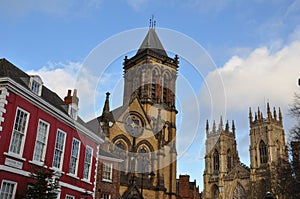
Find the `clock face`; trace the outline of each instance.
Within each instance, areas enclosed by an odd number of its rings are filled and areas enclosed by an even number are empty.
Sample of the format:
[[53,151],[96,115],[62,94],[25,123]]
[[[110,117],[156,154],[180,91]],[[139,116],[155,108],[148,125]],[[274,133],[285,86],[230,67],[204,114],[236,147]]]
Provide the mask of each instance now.
[[128,134],[129,134],[134,137],[140,137],[143,133],[143,125],[142,120],[138,117],[134,115],[130,115],[126,117],[125,122],[125,128]]

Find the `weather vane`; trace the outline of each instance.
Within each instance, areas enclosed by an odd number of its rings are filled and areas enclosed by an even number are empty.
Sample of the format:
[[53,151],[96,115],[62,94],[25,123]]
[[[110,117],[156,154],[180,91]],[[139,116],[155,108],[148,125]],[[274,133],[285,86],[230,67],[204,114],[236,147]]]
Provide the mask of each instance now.
[[156,24],[156,20],[154,20],[154,15],[152,15],[150,19],[150,23],[149,28],[154,28],[155,29]]

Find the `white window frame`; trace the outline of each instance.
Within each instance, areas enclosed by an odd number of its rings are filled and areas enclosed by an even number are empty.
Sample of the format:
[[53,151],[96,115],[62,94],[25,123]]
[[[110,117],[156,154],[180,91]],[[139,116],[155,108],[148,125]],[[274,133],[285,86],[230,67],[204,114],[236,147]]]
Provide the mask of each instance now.
[[66,195],[65,199],[75,199],[75,196],[67,194]]
[[[113,163],[109,162],[103,162],[102,175],[102,181],[108,182],[112,182],[113,167]],[[109,176],[106,175],[106,173],[109,173]]]
[[[12,132],[9,149],[9,153],[12,153],[17,155],[18,156],[22,157],[25,143],[28,126],[30,115],[30,113],[19,107],[17,107],[15,114],[14,124],[13,127]],[[22,113],[27,114],[27,117],[24,126],[24,131],[22,132],[15,129],[15,127],[17,120],[18,113],[19,111],[24,112]],[[20,142],[19,151],[17,152],[13,151],[16,150],[13,147],[13,142],[17,142],[14,140],[18,138],[14,137],[18,135],[15,134],[21,134],[22,137],[21,138]]]
[[[90,181],[91,172],[92,168],[92,162],[93,152],[93,148],[87,145],[86,148],[84,162],[83,177],[83,179]],[[87,160],[87,152],[89,148],[91,152],[89,160]],[[86,165],[87,167],[88,165],[88,176],[85,176]]]
[[[64,157],[65,146],[66,140],[66,136],[67,134],[63,131],[59,129],[58,128],[56,136],[54,149],[53,160],[53,168],[58,168],[56,169],[62,170]],[[62,145],[62,150],[61,148],[57,148],[57,141],[59,133],[62,133],[64,136],[63,144]],[[59,167],[56,166],[58,165],[54,165],[56,157],[55,159],[56,150],[57,151],[61,152],[59,163]]]
[[[46,151],[47,147],[48,137],[50,126],[51,125],[47,122],[41,119],[39,119],[38,124],[36,138],[35,146],[33,156],[33,161],[38,162],[44,163],[45,159]],[[45,138],[44,143],[39,140],[38,141],[40,131],[40,127],[41,123],[45,124],[47,127],[46,126]],[[40,142],[43,146],[41,157],[41,159],[39,160],[35,159],[38,148],[38,142]]]
[[[72,144],[72,145],[70,157],[70,164],[69,173],[73,175],[77,176],[78,170],[78,166],[80,155],[80,149],[81,143],[78,139],[74,138],[73,137]],[[75,157],[73,153],[73,144],[74,142],[78,142],[78,147],[77,156]],[[75,168],[75,172],[73,173],[72,174],[71,169],[72,157],[76,158]]]
[[101,199],[111,199],[111,195],[107,193],[103,193],[102,195],[101,193]]
[[[2,181],[0,189],[0,195],[1,199],[14,199],[16,194],[17,184],[18,183],[13,181],[7,180],[2,180]],[[7,184],[13,185],[13,189],[11,193],[10,192],[11,196],[12,197],[2,197],[2,194],[4,194],[3,189],[2,191],[4,184],[5,183],[9,183]]]
[[42,88],[43,84],[42,80],[38,75],[34,75],[30,77],[29,87],[31,91],[39,96],[41,96],[42,92]]

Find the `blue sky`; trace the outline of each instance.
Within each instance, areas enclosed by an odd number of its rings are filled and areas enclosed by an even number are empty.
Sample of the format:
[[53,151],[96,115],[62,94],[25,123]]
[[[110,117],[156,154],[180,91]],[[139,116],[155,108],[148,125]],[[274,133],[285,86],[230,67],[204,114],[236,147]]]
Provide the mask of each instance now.
[[[179,131],[181,142],[187,143],[180,154],[178,165],[178,174],[191,174],[191,180],[196,179],[202,191],[203,158],[205,119],[217,119],[221,113],[224,118],[230,120],[234,119],[237,129],[238,148],[241,160],[249,166],[249,137],[248,108],[260,106],[264,110],[266,100],[270,102],[271,106],[282,107],[284,115],[286,133],[292,122],[287,113],[287,107],[292,101],[294,92],[300,92],[296,82],[299,77],[300,49],[300,1],[284,0],[255,0],[251,1],[223,0],[206,1],[202,0],[167,0],[163,1],[155,0],[68,0],[62,1],[56,0],[34,1],[0,0],[1,9],[0,16],[0,57],[4,57],[25,71],[40,75],[46,85],[63,97],[67,89],[75,86],[77,76],[87,57],[98,46],[112,37],[125,31],[148,27],[150,15],[154,14],[159,35],[163,44],[167,48],[163,39],[163,31],[159,33],[159,28],[165,28],[183,34],[203,48],[199,56],[208,52],[207,58],[214,67],[202,76],[192,75],[195,68],[191,67],[191,60],[181,60],[177,90],[180,96],[185,96],[183,91],[188,85],[197,103],[200,109],[192,110],[190,101],[193,97],[178,98],[177,102],[182,111],[178,117],[180,121],[195,122],[199,130],[190,129],[183,124],[178,124],[184,129]],[[81,94],[91,92],[97,98],[94,109],[95,115],[101,112],[105,92],[120,89],[122,85],[122,59],[126,53],[116,55],[116,58],[102,77],[95,80],[100,88],[96,93],[93,89],[90,82],[81,82],[85,89]],[[88,108],[81,99],[81,112],[84,118],[91,119]],[[143,38],[143,34],[134,40],[137,49]],[[114,106],[118,106],[119,101],[117,99]],[[195,53],[187,50],[187,54]],[[127,42],[117,44],[122,46]]]

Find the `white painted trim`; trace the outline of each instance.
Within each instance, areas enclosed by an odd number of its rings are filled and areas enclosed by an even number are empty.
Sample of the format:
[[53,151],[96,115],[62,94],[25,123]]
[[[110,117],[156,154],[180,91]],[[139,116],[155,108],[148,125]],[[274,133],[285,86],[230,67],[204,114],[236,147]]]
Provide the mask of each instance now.
[[124,160],[116,158],[109,157],[101,155],[97,156],[99,157],[99,159],[110,161],[117,162],[123,162]]
[[0,165],[0,170],[6,171],[9,172],[20,175],[28,177],[30,176],[30,172],[29,172],[22,170],[11,167],[4,165]]
[[14,181],[3,179],[1,183],[1,185],[0,189],[1,187],[0,191],[1,191],[3,184],[3,182],[8,182],[6,183],[14,184],[15,185],[13,190],[12,197],[13,198],[15,198],[17,187],[18,183]]
[[83,176],[83,180],[87,180],[85,181],[90,182],[92,170],[93,162],[92,163],[93,159],[93,155],[94,149],[91,147],[90,146],[86,145],[85,155],[84,160],[84,165],[85,163],[87,148],[90,148],[91,150],[91,151],[90,166],[88,176],[88,178],[84,178]]
[[[58,169],[56,170],[62,171],[63,166],[64,162],[65,151],[65,147],[67,138],[67,133],[60,129],[57,129],[56,134],[55,141],[53,158],[52,167]],[[57,138],[59,132],[63,133],[64,135],[63,146],[60,162],[60,166],[59,168],[55,167],[54,167],[53,163],[54,165],[54,157],[56,148],[56,144]]]
[[4,152],[3,154],[7,156],[9,156],[17,159],[22,161],[26,161],[26,159],[17,154],[9,152]]
[[12,144],[13,136],[15,130],[14,128],[16,124],[16,119],[18,111],[20,111],[26,114],[27,114],[26,122],[24,130],[25,131],[21,133],[24,133],[23,138],[22,137],[20,145],[20,149],[19,153],[14,153],[15,154],[21,156],[23,156],[24,148],[27,135],[28,125],[30,118],[30,112],[29,112],[26,110],[18,106],[15,111],[14,123],[13,125],[11,137],[9,146],[8,151],[9,149],[9,153],[13,153],[13,152],[10,152],[11,144]]
[[81,141],[74,137],[73,136],[71,148],[70,159],[69,164],[71,163],[72,151],[73,145],[73,141],[75,140],[79,142],[78,154],[77,155],[77,160],[75,168],[75,174],[70,173],[70,167],[69,170],[69,174],[73,176],[76,176],[77,178],[78,172],[78,166],[80,158],[80,157]]
[[[59,185],[63,187],[65,187],[79,192],[86,193],[86,190],[82,188],[76,186],[63,182],[59,181]],[[92,192],[88,191],[88,194],[94,194]]]
[[81,179],[79,177],[71,173],[67,173],[66,175],[70,177],[74,178],[78,180]]
[[99,136],[98,136],[95,133],[76,121],[77,120],[74,120],[68,115],[49,103],[39,96],[35,94],[25,87],[19,84],[10,78],[8,77],[2,77],[4,78],[0,78],[0,84],[4,85],[5,87],[5,83],[6,83],[9,89],[10,89],[17,94],[24,98],[36,106],[40,108],[56,118],[61,121],[65,123],[74,129],[78,130],[81,133],[87,136],[92,139],[99,144],[104,143],[104,140]]
[[46,152],[47,150],[48,141],[48,137],[50,129],[50,123],[46,122],[45,120],[39,119],[38,122],[36,133],[36,137],[35,141],[34,150],[32,156],[33,156],[32,159],[34,162],[40,162],[36,160],[34,160],[34,156],[36,149],[37,140],[38,136],[38,132],[40,124],[40,122],[41,122],[47,125],[46,134],[45,144],[42,156],[42,161],[40,163],[44,164]]
[[7,99],[6,101],[7,96],[9,96],[9,94],[6,87],[1,87],[0,90],[1,90],[0,94],[1,92],[0,97],[0,131],[4,130],[3,129],[2,125],[1,125],[3,121],[4,123],[5,118],[3,117],[3,113],[6,113],[6,110],[5,105],[9,104],[8,103]]

